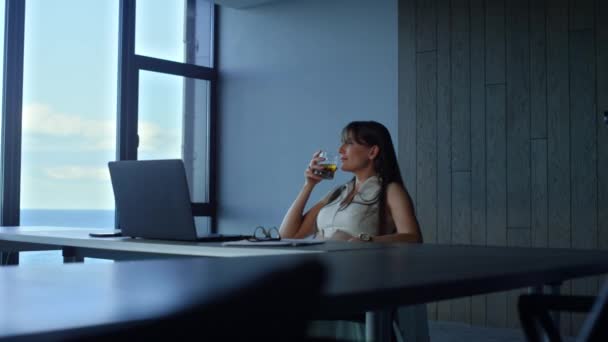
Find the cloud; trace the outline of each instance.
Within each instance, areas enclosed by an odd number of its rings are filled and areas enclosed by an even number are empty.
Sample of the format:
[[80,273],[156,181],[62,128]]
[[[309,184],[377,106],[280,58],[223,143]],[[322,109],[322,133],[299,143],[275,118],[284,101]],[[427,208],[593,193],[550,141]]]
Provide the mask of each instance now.
[[89,167],[74,165],[65,165],[67,166],[49,167],[43,169],[46,176],[52,179],[59,180],[84,180],[105,181],[109,181],[109,173],[107,168],[103,167]]
[[[174,154],[181,155],[180,147],[182,142],[178,133],[174,130],[169,130],[162,128],[157,124],[145,121],[139,123],[140,146],[138,150],[141,153],[154,153],[171,154],[172,157],[178,157]],[[168,154],[166,157],[170,157]]]
[[43,134],[53,136],[72,136],[76,135],[88,138],[96,138],[112,136],[115,129],[115,120],[100,120],[84,119],[79,116],[54,112],[48,105],[34,103],[25,105],[23,111],[23,128],[25,132],[36,134]]
[[[25,146],[34,150],[76,150],[80,151],[97,150],[115,150],[116,119],[87,119],[77,115],[55,112],[49,105],[35,103],[24,105],[23,112],[23,127]],[[156,152],[160,154],[175,154],[181,151],[174,151],[176,146],[181,146],[180,134],[175,130],[170,130],[155,123],[147,121],[140,121],[139,125],[140,135],[140,152]]]
[[31,143],[31,145],[24,143],[24,146],[36,150],[64,150],[68,149],[89,150],[110,150],[114,149],[115,143],[115,120],[85,119],[80,116],[55,112],[50,106],[42,104],[35,103],[24,105],[23,112],[23,126],[24,140]]

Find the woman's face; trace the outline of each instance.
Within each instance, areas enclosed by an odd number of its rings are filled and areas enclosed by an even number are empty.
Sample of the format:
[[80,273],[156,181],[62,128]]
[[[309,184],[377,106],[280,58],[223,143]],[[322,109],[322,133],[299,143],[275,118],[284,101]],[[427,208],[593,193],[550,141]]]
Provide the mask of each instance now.
[[346,140],[344,141],[339,150],[340,155],[342,164],[341,169],[348,172],[354,172],[359,170],[364,169],[369,166],[372,161],[370,158],[370,147],[357,143],[353,138],[351,133],[349,133]]

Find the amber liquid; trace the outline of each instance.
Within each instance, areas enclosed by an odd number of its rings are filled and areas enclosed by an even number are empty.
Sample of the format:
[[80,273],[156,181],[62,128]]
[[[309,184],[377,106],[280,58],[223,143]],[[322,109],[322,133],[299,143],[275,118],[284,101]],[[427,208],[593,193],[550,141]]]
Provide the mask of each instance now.
[[321,164],[320,166],[324,168],[322,170],[318,170],[318,175],[325,179],[333,179],[335,173],[337,169],[337,165],[335,164]]

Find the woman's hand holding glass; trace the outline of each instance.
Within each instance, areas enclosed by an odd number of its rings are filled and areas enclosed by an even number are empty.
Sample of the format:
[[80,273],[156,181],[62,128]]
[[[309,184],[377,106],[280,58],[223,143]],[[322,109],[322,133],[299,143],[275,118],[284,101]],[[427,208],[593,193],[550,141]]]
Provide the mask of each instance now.
[[312,158],[305,172],[305,183],[313,186],[317,184],[324,178],[317,174],[325,168],[319,164],[326,159],[321,157],[320,156],[322,151],[320,150],[314,153]]
[[305,173],[306,181],[308,183],[314,185],[318,184],[322,179],[333,179],[338,165],[338,156],[334,153],[328,152],[321,150],[314,154],[312,159]]

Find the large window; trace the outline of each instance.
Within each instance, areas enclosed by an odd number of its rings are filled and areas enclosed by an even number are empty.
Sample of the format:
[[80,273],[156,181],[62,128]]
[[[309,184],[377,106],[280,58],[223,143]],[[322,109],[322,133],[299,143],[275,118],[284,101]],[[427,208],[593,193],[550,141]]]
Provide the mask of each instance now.
[[135,30],[136,31],[135,52],[138,55],[208,67],[212,66],[213,5],[211,0],[141,0],[137,2]]
[[186,62],[184,58],[184,22],[185,0],[138,0],[136,7],[136,34],[135,53],[139,55],[146,56],[183,63]]
[[136,17],[123,19],[121,30],[121,74],[125,83],[131,84],[122,90],[119,116],[121,131],[119,154],[120,159],[155,159],[182,158],[186,168],[197,229],[201,233],[213,231],[213,219],[215,214],[213,165],[214,161],[213,136],[215,119],[213,98],[216,75],[213,65],[213,3],[208,0],[189,0],[185,1],[155,0],[156,1],[122,2],[122,13],[134,10],[129,5],[137,5],[135,9]]
[[[3,139],[2,151],[10,151],[2,157],[3,175],[1,220],[5,224],[86,227],[111,227],[115,224],[113,195],[106,163],[113,160],[182,158],[186,168],[198,230],[211,230],[215,213],[214,182],[214,135],[215,113],[214,104],[216,72],[213,66],[214,6],[212,0],[0,0],[0,14],[3,19],[5,2],[11,5],[6,16],[7,34],[3,32],[4,25],[0,25],[0,37],[8,36],[9,42],[0,56],[0,63],[9,65],[10,77],[5,77],[4,87],[13,90],[8,108],[3,111],[3,123],[9,122],[11,134]],[[10,63],[1,59],[9,55]]]
[[[208,125],[209,103],[208,99],[209,91],[208,81],[141,70],[139,74],[139,83],[138,130],[139,138],[138,159],[183,159],[185,163],[192,202],[203,203],[209,201],[208,190]],[[191,94],[186,94],[189,89]]]
[[[0,46],[4,46],[4,21],[0,22]],[[0,54],[0,80],[4,78],[4,68],[1,66],[4,66],[4,54]],[[0,0],[0,18],[4,18],[4,2]],[[2,103],[3,99],[2,97],[4,93],[3,88],[2,90],[2,85],[0,82],[0,103]],[[0,134],[2,134],[2,120],[0,120]],[[2,159],[2,149],[0,149],[0,162]]]
[[[3,21],[0,21],[0,46],[4,46],[4,39],[5,33],[4,28],[5,26]],[[4,66],[4,54],[0,53],[0,80],[3,79],[4,75],[4,68],[1,66]],[[5,16],[5,4],[4,2],[0,0],[0,18],[4,18]],[[2,85],[0,82],[0,103],[2,103],[3,99],[3,92]],[[0,132],[2,132],[2,120],[0,120]],[[1,154],[1,149],[0,148],[0,152]],[[0,161],[1,159],[1,155],[0,156]]]
[[118,0],[27,0],[25,15],[24,66],[22,126],[21,225],[49,225],[95,227],[114,227],[114,202],[106,163],[114,159],[116,147],[116,116],[118,29]]

